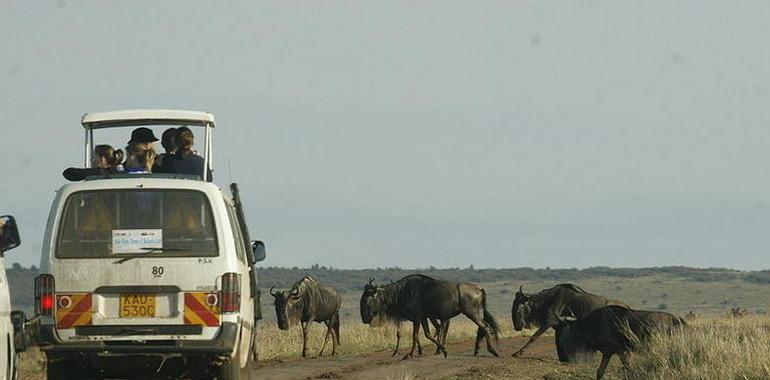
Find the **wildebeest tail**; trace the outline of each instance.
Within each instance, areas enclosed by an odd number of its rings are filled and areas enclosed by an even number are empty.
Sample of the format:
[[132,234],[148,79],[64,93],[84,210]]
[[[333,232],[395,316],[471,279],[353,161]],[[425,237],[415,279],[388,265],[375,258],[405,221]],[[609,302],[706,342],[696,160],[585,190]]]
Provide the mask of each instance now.
[[340,321],[339,312],[337,312],[333,318],[332,325],[333,330],[334,330],[337,341],[338,346],[340,343],[339,338],[340,340]]
[[496,343],[499,339],[499,333],[500,329],[498,324],[495,318],[488,312],[487,306],[486,291],[482,288],[482,296],[483,318],[484,322],[494,331],[494,336]]

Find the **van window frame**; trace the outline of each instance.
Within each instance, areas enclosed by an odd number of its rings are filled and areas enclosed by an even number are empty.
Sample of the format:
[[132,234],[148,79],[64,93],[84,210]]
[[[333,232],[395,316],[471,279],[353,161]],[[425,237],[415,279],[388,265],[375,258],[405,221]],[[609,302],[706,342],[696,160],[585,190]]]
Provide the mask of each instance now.
[[70,200],[74,196],[85,193],[112,192],[139,192],[143,191],[164,192],[184,192],[200,194],[204,200],[213,225],[215,250],[210,254],[205,255],[195,254],[176,253],[171,255],[160,253],[139,256],[138,258],[155,258],[164,259],[187,258],[215,258],[221,256],[222,252],[220,244],[221,226],[217,219],[211,200],[205,192],[200,190],[179,188],[147,188],[139,190],[132,188],[112,188],[108,189],[97,189],[81,190],[70,193],[62,202],[61,211],[57,216],[57,222],[55,238],[52,241],[54,252],[54,257],[59,260],[82,259],[119,259],[125,257],[130,257],[136,254],[117,254],[102,256],[60,256],[60,240],[63,232],[65,219]]
[[234,207],[227,199],[224,199],[224,203],[226,204],[226,209],[230,223],[231,231],[232,231],[234,240],[236,240],[235,244],[236,248],[236,253],[238,260],[243,263],[247,264],[246,255],[246,248],[244,244],[245,241],[242,235],[241,231],[241,227],[237,218]]

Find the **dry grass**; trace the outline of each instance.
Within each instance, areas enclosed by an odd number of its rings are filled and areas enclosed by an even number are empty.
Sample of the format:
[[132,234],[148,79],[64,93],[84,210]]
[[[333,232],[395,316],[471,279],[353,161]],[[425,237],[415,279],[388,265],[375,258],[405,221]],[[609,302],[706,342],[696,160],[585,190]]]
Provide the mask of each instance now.
[[[627,372],[620,370],[618,358],[614,358],[607,378],[651,379],[770,379],[770,319],[758,317],[735,318],[699,319],[691,322],[688,328],[671,336],[653,336],[649,342],[631,357],[631,369]],[[361,356],[376,351],[393,349],[395,345],[395,329],[391,327],[374,328],[358,323],[343,324],[341,333],[342,343],[338,354],[346,356]],[[260,360],[298,358],[301,348],[301,332],[297,325],[286,331],[281,331],[273,324],[262,324],[260,328]],[[33,380],[44,379],[44,356],[34,348],[21,356],[20,378]],[[554,363],[553,372],[547,375],[547,379],[582,378],[592,378],[598,363],[598,362],[565,366]],[[448,338],[449,343],[475,339],[476,327],[469,321],[458,319],[453,321]],[[310,330],[309,354],[314,357],[320,348],[325,330],[323,326],[315,323]],[[411,325],[403,324],[402,329],[402,354],[409,348]],[[415,374],[405,368],[388,378],[403,380],[415,378]],[[517,334],[504,324],[501,336],[509,337]],[[425,349],[431,352],[436,348],[421,335],[421,340]]]
[[399,371],[394,374],[388,375],[385,380],[413,380],[417,379],[417,376],[411,371],[405,367],[402,366],[399,370]]
[[696,321],[688,328],[672,336],[657,335],[652,338],[633,358],[627,377],[633,379],[770,379],[770,335],[768,331],[770,321],[766,318],[749,317],[747,318],[724,318]]
[[45,355],[35,347],[33,347],[20,355],[18,379],[31,380],[40,380],[45,379]]

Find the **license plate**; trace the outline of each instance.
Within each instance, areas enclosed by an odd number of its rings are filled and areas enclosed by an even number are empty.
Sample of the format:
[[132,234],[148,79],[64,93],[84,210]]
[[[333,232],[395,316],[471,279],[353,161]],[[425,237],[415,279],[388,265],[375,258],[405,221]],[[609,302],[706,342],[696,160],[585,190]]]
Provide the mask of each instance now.
[[137,293],[139,294],[121,294],[120,299],[120,309],[119,316],[122,318],[150,318],[155,317],[156,309],[156,301],[155,294]]

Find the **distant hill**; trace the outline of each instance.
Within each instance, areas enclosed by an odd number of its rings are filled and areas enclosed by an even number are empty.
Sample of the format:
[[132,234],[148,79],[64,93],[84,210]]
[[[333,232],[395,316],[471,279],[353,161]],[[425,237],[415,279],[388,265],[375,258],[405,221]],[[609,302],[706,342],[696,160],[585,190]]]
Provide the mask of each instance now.
[[[686,281],[702,283],[733,281],[737,280],[755,284],[770,284],[770,270],[748,272],[717,268],[662,267],[646,268],[621,268],[595,267],[583,269],[540,269],[526,268],[492,269],[457,268],[441,269],[432,268],[422,269],[383,268],[354,270],[348,269],[335,269],[317,265],[307,268],[291,268],[267,267],[258,269],[260,286],[266,288],[273,286],[280,288],[287,288],[307,274],[342,291],[358,292],[371,277],[378,283],[387,283],[413,273],[421,273],[443,279],[481,283],[515,281],[579,282],[597,278],[614,277],[621,279],[637,278],[647,276],[664,275]],[[33,308],[34,284],[34,277],[39,274],[39,269],[34,266],[27,268],[15,264],[7,270],[13,308],[31,312]]]
[[269,267],[260,269],[259,274],[260,284],[264,287],[274,286],[286,288],[305,275],[310,275],[323,282],[335,285],[338,289],[349,290],[359,290],[372,278],[379,283],[397,280],[409,274],[420,273],[443,279],[481,283],[505,281],[533,281],[578,282],[601,277],[634,278],[659,275],[666,275],[690,281],[707,283],[736,280],[741,280],[753,283],[770,283],[770,271],[747,272],[729,269],[713,268],[704,269],[684,267],[624,268],[594,267],[583,269],[540,269],[526,268],[492,269],[457,268],[441,269],[432,268],[420,269],[383,268],[352,270],[327,268],[327,267],[315,265],[310,268],[289,268]]

